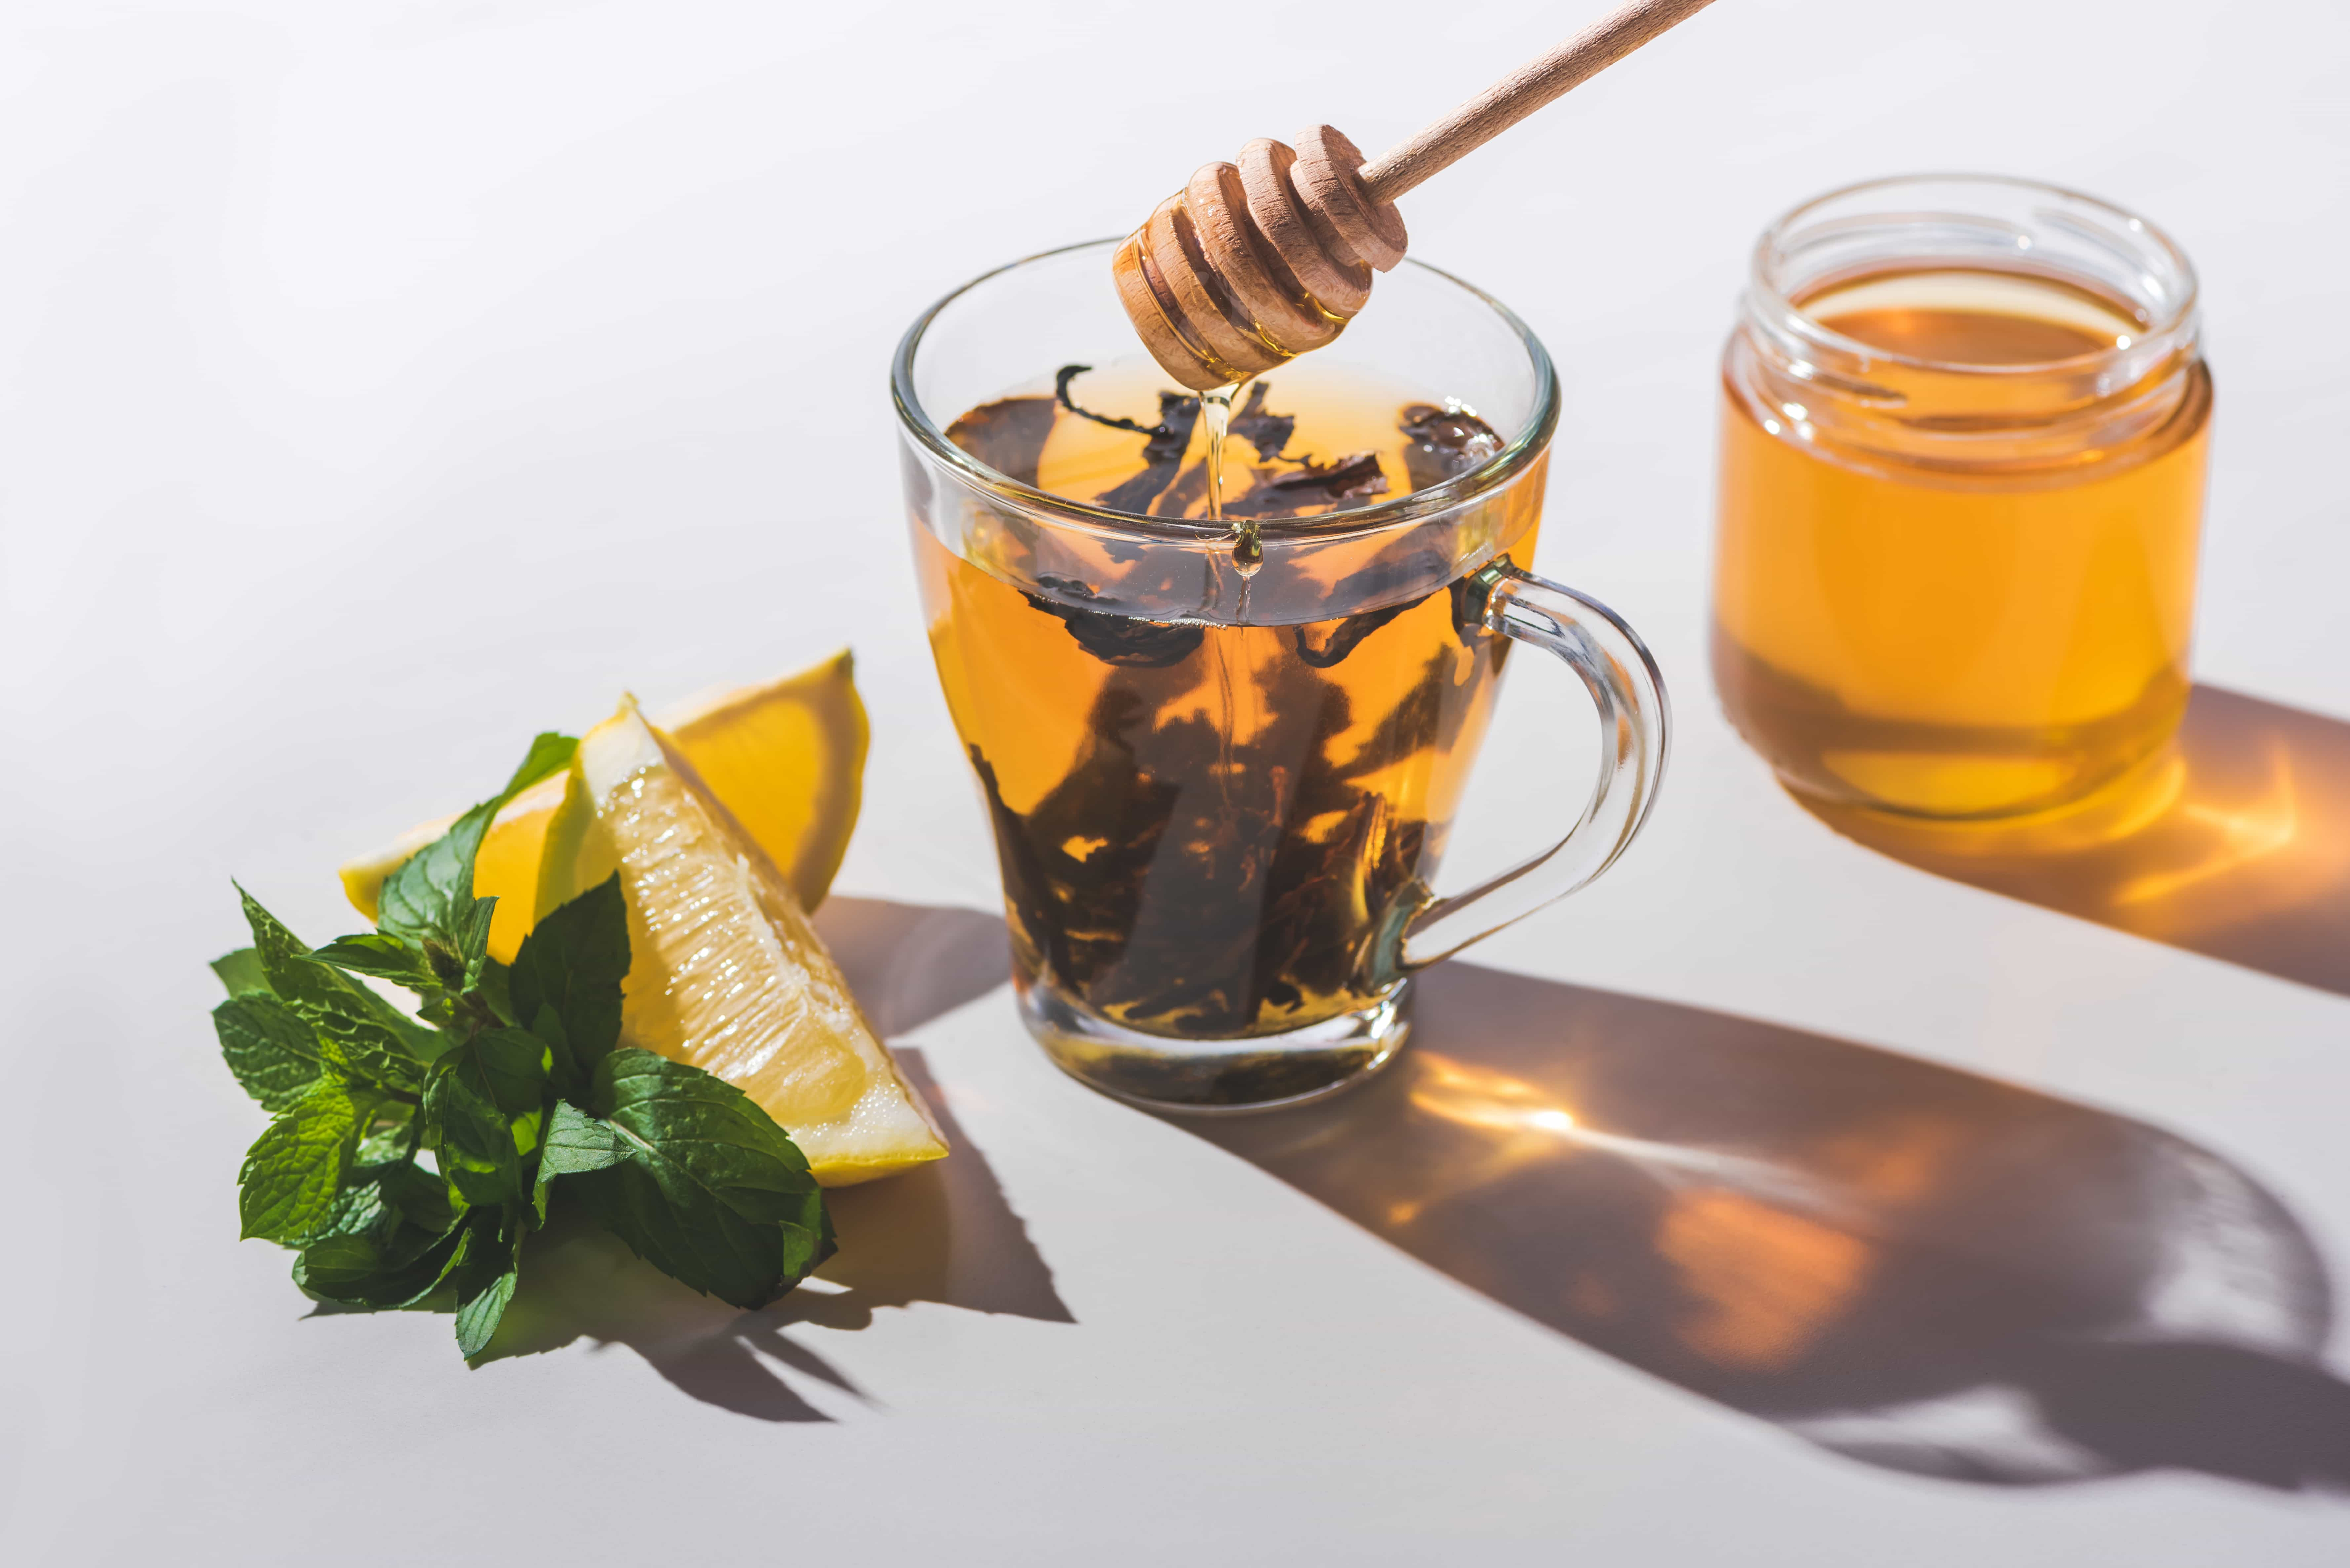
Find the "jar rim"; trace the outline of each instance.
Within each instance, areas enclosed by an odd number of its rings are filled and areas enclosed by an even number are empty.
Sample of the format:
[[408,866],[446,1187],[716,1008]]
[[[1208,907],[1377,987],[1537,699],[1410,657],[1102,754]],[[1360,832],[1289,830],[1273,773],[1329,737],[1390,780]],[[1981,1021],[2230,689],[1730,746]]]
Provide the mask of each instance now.
[[[1400,265],[1453,286],[1486,306],[1517,339],[1527,357],[1535,382],[1534,405],[1524,427],[1499,452],[1472,469],[1388,502],[1298,518],[1262,520],[1260,538],[1324,541],[1362,536],[1449,512],[1514,479],[1544,456],[1557,423],[1561,400],[1554,365],[1545,348],[1525,322],[1497,298],[1456,275],[1408,256]],[[926,332],[945,309],[990,281],[1032,265],[1088,249],[1117,247],[1124,239],[1117,236],[1053,247],[992,268],[944,294],[914,319],[893,354],[890,379],[892,402],[901,424],[931,456],[991,491],[1008,495],[1028,509],[1083,525],[1195,543],[1220,540],[1231,534],[1230,524],[1127,513],[1059,495],[1000,472],[950,440],[914,390],[914,365]]]
[[[1763,231],[1751,254],[1749,276],[1750,313],[1800,326],[1804,338],[1853,358],[1948,374],[2026,378],[2089,371],[2105,363],[2145,358],[2150,345],[2171,338],[2191,339],[2199,299],[2199,280],[2183,248],[2156,223],[2115,203],[2051,182],[1983,172],[1941,171],[1887,176],[1853,182],[1808,199],[1783,213]],[[2099,238],[2137,241],[2170,273],[2177,285],[2164,308],[2131,341],[2050,360],[1984,364],[1929,358],[1886,348],[1837,332],[1794,300],[1780,280],[1794,243],[1836,203],[1902,188],[1929,186],[1979,187],[2061,203],[2052,216],[2076,231],[2086,227],[2065,208],[2106,218]],[[1961,214],[1889,209],[1844,221],[1853,226],[1894,226],[1906,219]],[[2051,263],[2037,269],[2018,267],[2019,275],[2033,272],[2063,281],[2085,281],[2085,275]],[[2030,248],[2030,237],[2019,234],[2018,250]],[[1986,222],[1988,214],[1964,214]]]

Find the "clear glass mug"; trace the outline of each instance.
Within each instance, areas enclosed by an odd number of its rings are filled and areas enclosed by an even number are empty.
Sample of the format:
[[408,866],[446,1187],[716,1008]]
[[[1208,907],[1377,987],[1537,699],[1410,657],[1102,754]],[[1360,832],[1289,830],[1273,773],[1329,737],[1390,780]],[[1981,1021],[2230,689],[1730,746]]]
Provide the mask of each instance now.
[[[1222,526],[1118,512],[1049,493],[985,465],[944,433],[962,413],[1014,393],[1049,392],[1055,366],[1110,367],[1142,354],[1109,284],[1111,240],[1051,252],[983,275],[940,300],[907,333],[892,366],[904,478],[931,646],[953,719],[994,826],[1014,950],[1014,979],[1025,1023],[1056,1064],[1094,1088],[1148,1106],[1208,1111],[1294,1103],[1336,1091],[1382,1065],[1407,1038],[1412,973],[1586,884],[1622,853],[1651,808],[1665,760],[1669,711],[1660,674],[1636,634],[1603,605],[1527,574],[1559,401],[1547,353],[1508,309],[1446,273],[1407,261],[1315,368],[1460,400],[1502,437],[1502,450],[1434,488],[1341,512],[1260,524],[1261,561],[1245,561]],[[1565,660],[1597,706],[1599,772],[1562,836],[1504,875],[1448,898],[1430,886],[1511,646],[1522,641]]]
[[2079,192],[1996,176],[1935,175],[1868,182],[1808,202],[1779,220],[1758,242],[1740,320],[1724,352],[1712,666],[1724,712],[1796,796],[1826,815],[1856,809],[1918,825],[2019,823],[2107,801],[2122,781],[2151,776],[2183,715],[2213,389],[2199,350],[2196,275],[2180,248],[2145,219]]

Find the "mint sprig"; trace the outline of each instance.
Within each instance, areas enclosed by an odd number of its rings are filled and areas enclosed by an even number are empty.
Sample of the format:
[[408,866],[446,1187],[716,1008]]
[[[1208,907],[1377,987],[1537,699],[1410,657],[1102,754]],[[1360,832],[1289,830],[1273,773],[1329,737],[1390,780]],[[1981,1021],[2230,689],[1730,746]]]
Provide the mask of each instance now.
[[[623,983],[630,961],[625,898],[617,875],[546,915],[523,941],[510,971],[486,952],[494,900],[473,896],[474,864],[491,820],[517,793],[569,763],[575,741],[543,733],[507,784],[386,879],[377,929],[309,949],[240,887],[254,944],[213,963],[231,996],[213,1012],[224,1060],[238,1082],[275,1118],[248,1152],[238,1179],[242,1234],[295,1249],[294,1280],[308,1295],[358,1308],[453,1307],[459,1348],[469,1360],[485,1349],[520,1283],[524,1240],[546,1224],[556,1198],[577,1203],[649,1262],[695,1289],[748,1310],[795,1287],[836,1248],[823,1195],[789,1136],[745,1094],[701,1070],[619,1043]],[[389,981],[418,996],[417,1017],[406,1015],[356,976]]]

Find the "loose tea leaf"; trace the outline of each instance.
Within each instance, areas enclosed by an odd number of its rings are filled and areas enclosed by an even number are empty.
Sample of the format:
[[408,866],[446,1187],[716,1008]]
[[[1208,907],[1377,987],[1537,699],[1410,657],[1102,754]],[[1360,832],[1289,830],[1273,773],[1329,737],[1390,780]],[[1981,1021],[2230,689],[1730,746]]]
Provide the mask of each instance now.
[[1164,392],[1159,393],[1162,419],[1158,425],[1147,426],[1128,418],[1104,415],[1078,405],[1074,400],[1070,388],[1076,377],[1090,372],[1094,367],[1078,363],[1062,366],[1055,374],[1055,403],[1073,414],[1093,423],[1162,440],[1170,433],[1163,415],[1170,399],[1197,402],[1197,398],[1185,399],[1183,394]]
[[1349,616],[1335,622],[1324,622],[1294,628],[1293,635],[1297,654],[1307,665],[1317,670],[1336,667],[1368,636],[1415,607],[1419,600]]
[[[1057,419],[1066,416],[1142,437],[1130,475],[1090,498],[1097,504],[1138,515],[1196,517],[1207,512],[1207,469],[1204,459],[1184,464],[1201,414],[1199,396],[1160,390],[1156,423],[1101,413],[1076,401],[1073,384],[1093,367],[1071,363],[1056,372],[1055,395],[1006,398],[972,409],[949,427],[949,437],[991,467],[1024,483],[1038,484],[1044,451]],[[1388,493],[1393,485],[1377,452],[1357,452],[1325,461],[1307,453],[1290,455],[1297,416],[1274,410],[1275,384],[1262,379],[1253,382],[1228,421],[1229,435],[1254,451],[1254,463],[1244,462],[1239,445],[1227,446],[1222,515],[1239,520],[1306,517]],[[1468,472],[1503,450],[1505,442],[1481,417],[1456,404],[1414,403],[1399,410],[1396,430],[1406,438],[1399,450],[1410,490],[1420,490]]]
[[1036,486],[1043,449],[1057,416],[1053,398],[1024,397],[1001,400],[970,410],[948,427],[947,437],[983,463],[1020,483]]
[[1295,416],[1269,413],[1264,409],[1271,387],[1262,379],[1252,384],[1242,408],[1232,415],[1228,424],[1229,432],[1250,441],[1263,462],[1279,461],[1295,430]]
[[1503,450],[1505,444],[1487,422],[1459,406],[1443,408],[1423,403],[1404,408],[1399,430],[1409,439],[1403,454],[1409,483],[1414,491],[1426,489],[1476,468]]
[[[1091,370],[1091,366],[1073,364],[1062,367],[1056,374],[1054,403],[1073,415],[1099,425],[1144,435],[1140,472],[1093,498],[1098,505],[1140,515],[1154,511],[1154,503],[1177,481],[1201,413],[1198,397],[1164,390],[1159,394],[1159,422],[1147,426],[1130,419],[1103,415],[1076,404],[1070,390],[1076,378]],[[993,403],[976,413],[1001,407]]]
[[[1421,865],[1427,823],[1399,816],[1386,795],[1358,783],[1456,736],[1477,664],[1440,647],[1359,745],[1339,743],[1357,729],[1351,698],[1305,659],[1255,665],[1248,732],[1237,734],[1195,706],[1197,687],[1187,670],[1123,667],[1109,677],[1087,714],[1085,742],[1063,780],[1025,813],[1004,803],[991,760],[976,746],[972,756],[997,826],[1004,880],[1019,939],[1093,1008],[1132,1026],[1205,1035],[1245,1033],[1355,992],[1363,909],[1379,909],[1411,888]],[[1295,629],[1300,645],[1331,649],[1347,634],[1346,618]],[[1362,618],[1388,624],[1411,606]],[[1355,631],[1348,651],[1378,627]]]
[[1385,494],[1390,486],[1376,453],[1362,452],[1324,465],[1307,458],[1296,471],[1263,480],[1252,490],[1227,502],[1224,510],[1228,516],[1264,518],[1297,515],[1311,508],[1334,506]]
[[1170,393],[1160,393],[1160,426],[1148,437],[1143,446],[1144,470],[1096,497],[1097,504],[1112,510],[1139,514],[1147,511],[1153,500],[1177,478],[1199,417],[1199,400]]
[[[1205,634],[1201,626],[1153,621],[1090,609],[1030,592],[1024,596],[1032,607],[1061,620],[1073,639],[1091,655],[1104,663],[1120,667],[1163,668],[1178,664],[1198,649]],[[1092,597],[1084,585],[1048,576],[1039,579],[1041,584],[1074,597]]]

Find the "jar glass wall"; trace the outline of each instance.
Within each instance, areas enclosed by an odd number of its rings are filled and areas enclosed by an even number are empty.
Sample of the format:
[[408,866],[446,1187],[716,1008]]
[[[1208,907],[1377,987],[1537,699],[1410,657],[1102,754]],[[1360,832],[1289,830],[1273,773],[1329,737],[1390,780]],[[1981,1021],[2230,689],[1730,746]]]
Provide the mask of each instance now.
[[2198,348],[2195,275],[2178,247],[2141,218],[2080,194],[2015,180],[1945,175],[1876,182],[1827,195],[1788,213],[1759,242],[1740,321],[1724,353],[1712,661],[1725,713],[1793,791],[1825,803],[1940,819],[2010,817],[2076,802],[2160,750],[2183,714],[2212,386]]

